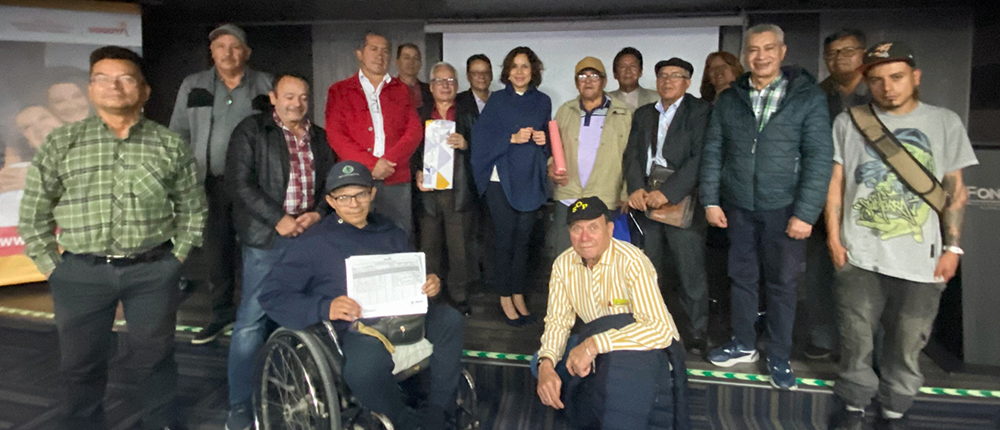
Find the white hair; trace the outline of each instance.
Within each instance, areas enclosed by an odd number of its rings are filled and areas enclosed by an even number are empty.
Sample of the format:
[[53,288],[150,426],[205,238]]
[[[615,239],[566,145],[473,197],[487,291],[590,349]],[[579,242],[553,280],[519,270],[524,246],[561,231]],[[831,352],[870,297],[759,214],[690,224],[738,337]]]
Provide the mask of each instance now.
[[451,64],[447,62],[442,61],[433,65],[430,71],[430,76],[433,80],[433,76],[437,69],[443,67],[449,69],[457,78],[457,72],[455,68]]
[[741,52],[745,55],[747,50],[747,45],[751,36],[768,32],[773,33],[780,44],[784,45],[784,32],[779,26],[772,24],[758,24],[746,30],[742,39],[742,48]]

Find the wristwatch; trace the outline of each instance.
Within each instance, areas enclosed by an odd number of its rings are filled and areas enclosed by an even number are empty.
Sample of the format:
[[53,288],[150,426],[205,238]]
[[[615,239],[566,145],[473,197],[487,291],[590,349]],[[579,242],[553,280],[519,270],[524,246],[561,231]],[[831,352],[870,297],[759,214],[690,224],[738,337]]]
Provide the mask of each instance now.
[[961,248],[957,246],[944,246],[943,249],[944,251],[948,251],[953,253],[957,255],[964,255],[964,250]]

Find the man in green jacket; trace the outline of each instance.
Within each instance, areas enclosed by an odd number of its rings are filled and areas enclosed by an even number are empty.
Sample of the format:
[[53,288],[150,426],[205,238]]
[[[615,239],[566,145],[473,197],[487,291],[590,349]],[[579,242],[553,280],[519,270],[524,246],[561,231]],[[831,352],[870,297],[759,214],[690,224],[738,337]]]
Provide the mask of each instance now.
[[831,175],[833,150],[830,123],[825,96],[812,76],[798,67],[780,67],[787,49],[781,28],[767,23],[749,28],[744,38],[743,56],[751,71],[737,79],[716,101],[703,147],[700,192],[709,224],[727,229],[731,245],[729,251],[729,274],[732,279],[731,323],[733,339],[708,354],[708,360],[721,367],[757,361],[755,322],[757,318],[759,269],[762,260],[767,291],[767,322],[770,339],[768,364],[772,385],[781,389],[796,389],[796,381],[789,363],[796,303],[797,278],[802,272],[806,239],[820,215]]
[[[581,197],[594,196],[600,198],[613,214],[625,199],[621,160],[627,144],[633,114],[623,103],[607,95],[604,91],[607,79],[603,63],[595,57],[585,57],[575,67],[575,82],[580,96],[565,103],[558,109],[555,118],[558,126],[564,152],[566,172],[557,172],[553,157],[549,159],[548,176],[556,185],[553,198],[560,202],[556,204],[554,219],[564,219],[568,212],[568,207]],[[559,253],[571,246],[568,230],[564,228],[556,228],[553,244]]]

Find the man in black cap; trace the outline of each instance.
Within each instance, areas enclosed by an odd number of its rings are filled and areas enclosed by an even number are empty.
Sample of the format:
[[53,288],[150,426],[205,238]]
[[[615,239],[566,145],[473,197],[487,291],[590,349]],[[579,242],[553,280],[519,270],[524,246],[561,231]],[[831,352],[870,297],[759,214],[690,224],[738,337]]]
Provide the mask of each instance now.
[[[283,327],[301,329],[330,320],[337,331],[346,360],[343,369],[343,376],[354,397],[366,408],[387,415],[398,429],[445,429],[445,417],[455,409],[454,398],[460,378],[463,334],[463,315],[445,304],[430,300],[425,321],[426,339],[434,345],[430,359],[431,379],[428,407],[420,416],[407,407],[393,375],[394,362],[385,345],[377,338],[359,332],[354,322],[360,320],[370,326],[374,321],[364,319],[359,303],[347,296],[345,259],[358,255],[378,255],[413,251],[406,232],[385,215],[371,212],[371,205],[377,191],[370,171],[357,161],[343,161],[333,166],[326,178],[325,200],[336,211],[299,236],[296,245],[288,249],[280,262],[265,279],[259,302],[269,317]],[[438,275],[428,274],[422,291],[431,299],[441,291]]]
[[[827,241],[836,271],[834,290],[840,330],[841,354],[839,377],[833,390],[846,404],[845,419],[833,427],[839,429],[871,429],[864,414],[873,397],[878,400],[889,429],[907,428],[903,418],[924,381],[919,369],[919,356],[928,341],[943,290],[955,273],[963,250],[959,247],[967,193],[961,170],[978,163],[960,116],[949,110],[918,101],[917,92],[921,77],[911,50],[901,42],[882,42],[865,51],[862,69],[873,98],[872,112],[898,142],[923,168],[939,182],[949,198],[940,213],[910,188],[905,169],[899,172],[882,161],[857,126],[859,112],[841,113],[833,125],[834,165],[825,212],[829,233]],[[881,321],[885,331],[877,375],[872,367],[874,351],[873,332]]]
[[[644,428],[662,383],[671,381],[671,375],[658,373],[669,357],[663,350],[672,346],[679,338],[673,319],[666,307],[657,284],[656,272],[648,258],[635,245],[612,238],[614,224],[608,216],[608,208],[599,197],[586,197],[573,202],[566,217],[572,246],[555,259],[551,273],[549,297],[541,348],[532,366],[538,377],[537,393],[543,404],[557,409],[570,408],[566,413],[578,428],[600,427],[600,423],[616,423],[615,428]],[[569,335],[578,316],[585,324],[576,336]],[[631,368],[631,375],[643,375],[641,381],[617,371]],[[582,378],[586,380],[584,387],[578,389]],[[586,399],[576,393],[586,392]]]
[[252,402],[257,351],[266,341],[268,320],[258,301],[265,276],[279,261],[287,248],[295,245],[300,234],[315,225],[330,209],[323,206],[326,174],[335,160],[323,129],[312,124],[306,116],[308,108],[309,85],[303,77],[280,73],[275,79],[270,98],[275,107],[273,112],[257,114],[243,120],[234,131],[228,148],[226,172],[227,189],[234,197],[234,225],[242,246],[242,294],[229,348],[228,371],[230,411],[227,421],[227,430],[248,429],[253,425]]
[[204,184],[209,206],[204,249],[194,261],[204,258],[209,274],[208,280],[211,296],[212,320],[192,338],[192,344],[198,345],[212,342],[220,334],[231,328],[235,319],[236,307],[233,301],[236,275],[241,257],[232,220],[234,203],[226,190],[224,177],[227,149],[233,130],[246,117],[270,110],[268,94],[272,87],[272,75],[249,69],[247,65],[251,52],[245,32],[234,24],[223,24],[209,33],[210,47],[214,67],[185,77],[179,88],[169,127],[191,144],[197,164],[198,178]]
[[[668,248],[679,276],[678,293],[680,304],[687,318],[684,342],[692,354],[700,355],[704,352],[708,321],[708,289],[704,263],[706,222],[700,210],[695,209],[695,217],[690,226],[683,228],[656,221],[645,216],[646,210],[653,210],[668,204],[678,204],[690,196],[691,204],[695,204],[704,134],[710,117],[711,104],[686,93],[690,85],[693,65],[677,57],[655,64],[657,88],[660,98],[658,102],[640,107],[635,112],[623,161],[623,170],[629,195],[628,202],[631,209],[641,213],[637,218],[643,232],[644,250],[661,275],[667,263]],[[652,189],[648,183],[652,172],[661,169],[673,170],[663,183]]]

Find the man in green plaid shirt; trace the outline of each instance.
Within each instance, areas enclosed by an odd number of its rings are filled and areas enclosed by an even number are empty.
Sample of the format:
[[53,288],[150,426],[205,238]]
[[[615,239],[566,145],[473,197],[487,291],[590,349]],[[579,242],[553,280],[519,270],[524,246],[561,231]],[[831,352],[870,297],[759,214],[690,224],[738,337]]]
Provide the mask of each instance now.
[[192,248],[201,245],[206,209],[204,190],[198,183],[194,158],[188,144],[176,133],[142,116],[142,108],[150,93],[139,56],[126,48],[107,46],[91,53],[89,96],[98,114],[52,131],[29,167],[20,212],[19,231],[25,242],[27,254],[49,279],[60,343],[61,365],[67,387],[65,429],[102,429],[106,427],[102,405],[107,377],[108,354],[113,350],[111,330],[118,302],[122,302],[128,329],[129,364],[142,386],[135,409],[145,411],[144,428],[161,428],[174,425],[177,367],[173,357],[180,266]]

